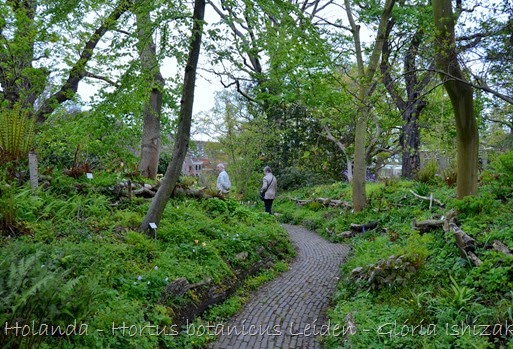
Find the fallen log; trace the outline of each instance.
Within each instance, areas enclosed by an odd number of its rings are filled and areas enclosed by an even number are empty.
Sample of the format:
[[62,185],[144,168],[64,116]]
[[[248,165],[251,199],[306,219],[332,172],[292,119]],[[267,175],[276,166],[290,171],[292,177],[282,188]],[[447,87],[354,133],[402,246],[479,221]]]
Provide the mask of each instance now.
[[[109,190],[118,197],[128,197],[129,200],[134,196],[138,197],[149,198],[153,198],[158,190],[161,183],[154,184],[156,185],[135,183],[129,180],[118,183]],[[213,196],[207,193],[206,187],[198,188],[199,189],[191,188],[185,188],[178,184],[174,189],[172,196],[183,195],[189,197],[195,198],[204,199],[212,198]]]
[[360,232],[350,231],[347,231],[339,233],[338,232],[337,236],[343,238],[350,238],[355,236]]
[[134,195],[138,197],[151,198],[152,198],[155,196],[156,192],[144,186],[143,187],[137,190],[133,190],[132,193]]
[[445,207],[445,204],[441,202],[441,201],[434,198],[433,198],[432,194],[428,197],[423,196],[419,195],[412,190],[409,191],[416,197],[416,198],[424,200],[430,201],[430,209],[433,203],[435,203],[441,207]]
[[425,233],[442,228],[443,228],[445,221],[443,220],[439,220],[431,219],[418,222],[416,222],[416,219],[413,219],[413,228],[414,230],[418,230],[421,234]]
[[453,233],[456,239],[457,244],[460,249],[466,252],[469,251],[475,251],[475,239],[474,239],[468,235],[460,228],[455,224],[451,222],[450,226],[451,230]]
[[341,207],[348,209],[352,208],[351,204],[345,201],[341,200],[325,198],[317,198],[313,199],[307,199],[303,200],[299,199],[293,199],[298,206],[303,206],[315,202],[320,204],[323,206],[328,207],[332,207],[336,208]]
[[197,189],[185,188],[181,188],[183,187],[176,186],[173,192],[173,196],[182,195],[189,197],[201,199],[205,199],[212,198],[213,196],[206,193],[205,191],[207,188],[205,187]]
[[[270,258],[265,258],[253,264],[247,269],[234,270],[234,274],[226,277],[222,281],[217,283],[213,283],[211,277],[197,283],[191,284],[183,277],[176,279],[170,283],[162,294],[159,303],[171,307],[173,314],[173,323],[177,328],[181,328],[205,311],[210,306],[221,303],[236,292],[247,277],[256,275],[261,270],[271,268],[274,264]],[[181,302],[176,302],[176,297],[184,297]]]
[[166,292],[170,295],[175,296],[181,296],[189,290],[202,286],[207,285],[211,283],[212,279],[208,278],[205,280],[192,284],[191,285],[185,277],[181,277],[171,282],[166,288]]
[[375,229],[378,225],[379,222],[377,221],[373,221],[375,222],[372,222],[364,224],[350,224],[350,230],[356,232],[364,232]]
[[512,254],[509,248],[505,244],[498,240],[495,240],[492,245],[494,250],[498,252],[504,253],[506,255],[510,255]]
[[478,266],[482,263],[479,259],[475,254],[476,242],[473,238],[468,235],[460,228],[454,223],[450,223],[450,228],[456,240],[457,245],[460,251],[460,255],[464,258],[468,258],[474,265],[474,266]]
[[445,232],[449,232],[450,230],[450,223],[457,223],[456,217],[457,215],[456,211],[453,208],[446,213],[444,217],[442,217],[444,221],[443,229]]
[[469,251],[466,254],[468,258],[472,263],[475,266],[479,266],[483,263],[482,262],[473,252]]
[[354,317],[353,310],[346,315],[344,323],[344,333],[343,331],[344,337],[344,341],[348,341],[350,339],[348,338],[350,335],[354,335],[357,333],[357,329],[356,322]]

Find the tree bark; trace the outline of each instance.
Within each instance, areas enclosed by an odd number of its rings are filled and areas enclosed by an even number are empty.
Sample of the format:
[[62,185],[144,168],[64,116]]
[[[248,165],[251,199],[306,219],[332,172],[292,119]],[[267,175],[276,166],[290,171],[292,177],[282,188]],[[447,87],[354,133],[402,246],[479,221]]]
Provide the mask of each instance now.
[[160,118],[162,106],[162,90],[165,83],[164,79],[160,71],[159,64],[156,57],[156,48],[152,36],[152,24],[148,10],[143,5],[136,9],[136,20],[138,28],[139,51],[142,70],[145,82],[149,87],[149,94],[143,110],[143,126],[141,144],[141,156],[138,167],[139,173],[145,178],[155,179],[157,174],[161,142],[160,127]]
[[205,7],[205,0],[195,0],[193,18],[193,24],[191,34],[192,39],[184,75],[184,83],[180,110],[176,140],[174,146],[172,158],[168,166],[160,187],[152,201],[149,209],[140,227],[141,231],[148,231],[150,222],[158,225],[168,200],[173,191],[180,176],[181,168],[187,152],[190,140],[190,129],[191,129],[196,73],[200,53]]
[[457,157],[458,168],[457,173],[457,197],[461,199],[466,196],[477,194],[478,182],[478,155],[479,137],[476,119],[474,114],[473,95],[473,89],[467,82],[458,62],[454,30],[455,22],[452,8],[451,0],[432,0],[435,23],[437,30],[437,39],[438,51],[436,57],[436,64],[442,78],[446,90],[450,98],[456,123]]

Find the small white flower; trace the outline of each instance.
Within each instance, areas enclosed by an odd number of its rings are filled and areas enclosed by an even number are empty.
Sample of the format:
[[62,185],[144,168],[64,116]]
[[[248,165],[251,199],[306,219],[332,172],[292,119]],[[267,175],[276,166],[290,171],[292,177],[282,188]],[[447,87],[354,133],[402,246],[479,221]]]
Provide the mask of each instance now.
[[44,263],[43,265],[42,263],[41,268],[45,268],[46,267]]
[[139,283],[135,282],[134,281],[134,285],[137,285]]
[[167,277],[163,280],[167,283],[169,280],[169,278]]
[[138,275],[137,280],[141,281],[139,280],[142,280],[142,276],[139,276]]
[[149,282],[148,280],[147,285],[150,285],[150,281]]
[[157,270],[160,268],[157,266],[155,266],[154,269]]

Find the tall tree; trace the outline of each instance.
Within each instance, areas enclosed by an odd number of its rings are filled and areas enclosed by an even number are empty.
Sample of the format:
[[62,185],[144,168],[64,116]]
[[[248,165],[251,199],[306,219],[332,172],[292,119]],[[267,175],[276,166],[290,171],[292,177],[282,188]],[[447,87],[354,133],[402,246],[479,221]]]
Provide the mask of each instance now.
[[365,65],[364,56],[360,34],[360,25],[356,23],[350,0],[345,0],[344,2],[354,44],[358,74],[357,78],[358,88],[357,99],[358,97],[358,115],[356,120],[355,131],[354,168],[352,186],[352,200],[355,212],[363,210],[366,205],[366,194],[365,189],[367,162],[367,151],[366,149],[368,116],[371,108],[369,100],[375,88],[374,79],[380,60],[382,50],[385,39],[386,27],[391,15],[396,0],[386,0],[380,16],[375,42],[367,66]]
[[[422,66],[422,53],[427,52],[425,43],[427,36],[425,25],[421,16],[427,7],[419,8],[416,4],[414,12],[415,16],[412,16],[412,10],[408,9],[406,13],[410,20],[397,19],[404,27],[399,29],[396,33],[392,34],[396,19],[392,18],[388,23],[381,64],[381,72],[384,84],[396,107],[401,113],[403,122],[399,139],[402,163],[402,176],[411,179],[420,168],[420,131],[419,118],[421,113],[427,105],[425,98],[429,84],[434,74],[434,61],[430,56]],[[403,67],[400,78],[395,73],[395,57],[403,60]],[[397,53],[391,48],[394,41]]]
[[136,14],[136,20],[138,32],[138,48],[141,65],[144,85],[148,87],[148,92],[145,98],[143,113],[143,124],[141,146],[141,155],[138,167],[140,174],[145,177],[152,179],[156,178],[158,166],[161,142],[160,123],[160,119],[162,107],[163,90],[165,82],[160,70],[159,63],[156,56],[156,46],[153,39],[153,24],[150,17],[150,8],[148,8],[148,3],[143,4],[139,3],[134,10]]
[[196,74],[200,53],[204,22],[205,4],[205,0],[195,0],[192,20],[191,39],[190,47],[184,74],[182,97],[180,103],[180,112],[178,120],[178,129],[171,160],[168,166],[160,187],[152,201],[148,211],[140,227],[141,231],[147,231],[151,222],[158,225],[168,200],[172,193],[180,176],[182,165],[187,152],[190,140],[190,132],[192,120]]
[[451,0],[432,0],[437,39],[436,44],[437,50],[436,65],[439,70],[445,88],[450,98],[455,119],[457,144],[457,197],[462,198],[469,195],[476,195],[478,186],[478,159],[479,137],[477,124],[474,109],[473,91],[461,69],[458,59],[455,38],[455,19]]

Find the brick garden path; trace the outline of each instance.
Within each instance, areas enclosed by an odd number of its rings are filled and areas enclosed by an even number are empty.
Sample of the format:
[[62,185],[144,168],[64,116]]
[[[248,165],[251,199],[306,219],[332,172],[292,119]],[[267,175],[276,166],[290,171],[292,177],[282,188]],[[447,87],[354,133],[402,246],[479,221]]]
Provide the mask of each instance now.
[[[321,348],[318,341],[322,330],[324,312],[336,288],[339,276],[339,268],[349,250],[348,246],[330,243],[317,234],[299,226],[283,225],[297,249],[297,256],[291,264],[288,270],[274,280],[266,284],[253,294],[250,300],[236,317],[224,326],[224,334],[219,336],[218,340],[209,347],[212,349],[272,349]],[[232,330],[231,335],[227,334],[228,330]]]

